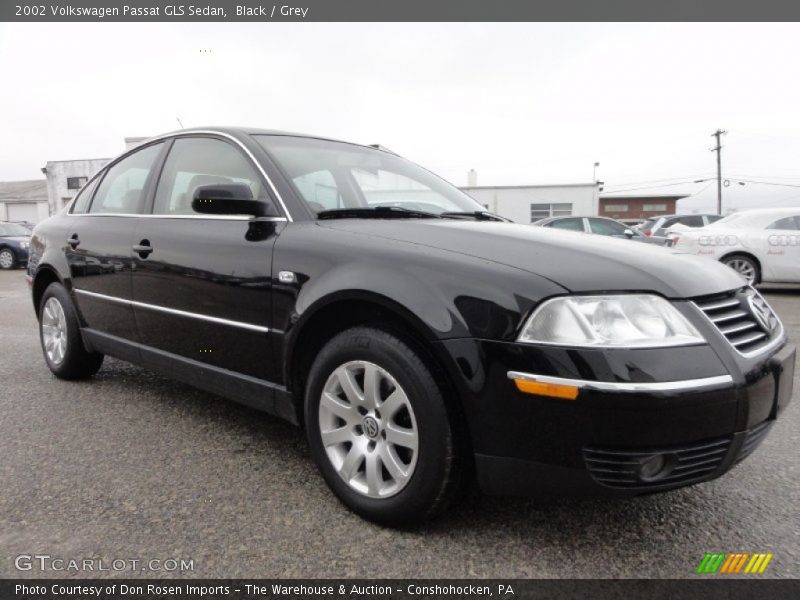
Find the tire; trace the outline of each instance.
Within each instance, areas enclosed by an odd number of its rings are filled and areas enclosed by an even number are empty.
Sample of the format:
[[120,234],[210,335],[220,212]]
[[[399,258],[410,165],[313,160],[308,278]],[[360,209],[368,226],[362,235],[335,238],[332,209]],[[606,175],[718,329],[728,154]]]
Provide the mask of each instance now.
[[[384,331],[367,327],[355,327],[337,335],[320,351],[309,373],[304,406],[306,431],[312,454],[328,486],[347,507],[364,518],[384,525],[409,526],[434,517],[450,505],[463,489],[466,463],[462,449],[463,429],[448,412],[442,391],[421,356],[399,338]],[[354,382],[355,392],[346,393],[344,382]],[[376,393],[363,392],[373,388]],[[379,382],[370,387],[369,381]]]
[[757,261],[749,255],[741,254],[732,254],[723,258],[721,262],[727,266],[735,270],[747,280],[748,284],[753,285],[760,283],[761,279],[760,267]]
[[2,248],[0,251],[0,269],[6,270],[15,269],[17,262],[15,253],[9,248]]
[[69,380],[89,378],[101,368],[104,355],[87,351],[82,340],[76,310],[67,291],[60,283],[54,282],[49,285],[43,294],[39,310],[39,319],[40,341],[47,366],[58,378]]

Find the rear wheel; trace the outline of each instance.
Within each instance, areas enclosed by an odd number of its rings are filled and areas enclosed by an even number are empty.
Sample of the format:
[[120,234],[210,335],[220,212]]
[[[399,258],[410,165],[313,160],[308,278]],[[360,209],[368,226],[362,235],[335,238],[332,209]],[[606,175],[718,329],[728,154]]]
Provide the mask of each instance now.
[[463,459],[456,443],[461,433],[448,413],[442,393],[424,360],[402,340],[386,332],[366,327],[357,327],[337,335],[320,352],[309,374],[305,405],[306,430],[313,455],[328,485],[344,504],[364,518],[385,524],[406,525],[424,520],[442,511],[458,493],[463,472]]
[[88,352],[85,347],[81,338],[79,324],[75,308],[65,288],[59,283],[54,282],[48,286],[43,295],[39,311],[40,339],[45,360],[51,371],[58,377],[64,379],[78,379],[90,377],[100,369],[104,358],[102,354]]
[[723,263],[736,271],[746,279],[748,284],[754,285],[760,282],[761,275],[759,265],[752,257],[742,254],[734,254],[724,258],[722,261]]

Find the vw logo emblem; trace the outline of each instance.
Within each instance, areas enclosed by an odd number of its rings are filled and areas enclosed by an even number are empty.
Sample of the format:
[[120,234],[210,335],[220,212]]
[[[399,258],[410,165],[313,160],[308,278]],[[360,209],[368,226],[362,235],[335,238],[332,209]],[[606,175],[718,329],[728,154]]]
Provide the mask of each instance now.
[[362,426],[365,433],[369,438],[373,439],[377,437],[379,432],[379,427],[377,421],[373,417],[369,416],[363,420]]
[[772,328],[769,321],[770,314],[767,307],[756,302],[756,296],[748,296],[748,303],[754,317],[763,330],[767,332],[770,332]]

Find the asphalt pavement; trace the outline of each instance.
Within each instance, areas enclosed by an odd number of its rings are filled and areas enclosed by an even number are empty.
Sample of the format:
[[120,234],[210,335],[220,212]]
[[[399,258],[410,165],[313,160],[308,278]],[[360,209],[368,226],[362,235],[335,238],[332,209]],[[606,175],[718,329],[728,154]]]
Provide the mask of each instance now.
[[[764,577],[800,577],[800,458],[800,384],[796,376],[794,399],[761,447],[749,459],[718,480],[672,492],[626,500],[572,500],[543,504],[524,499],[491,498],[475,493],[444,518],[413,531],[396,531],[369,524],[347,511],[328,490],[313,463],[301,430],[274,418],[111,358],[91,381],[65,382],[52,377],[41,356],[36,324],[23,270],[0,273],[0,577],[180,576],[199,577],[579,577],[691,577],[706,552],[767,552],[775,554]],[[762,289],[783,320],[791,338],[800,341],[800,287]],[[71,570],[69,561],[90,561],[96,572]],[[183,572],[173,561],[193,561]]]

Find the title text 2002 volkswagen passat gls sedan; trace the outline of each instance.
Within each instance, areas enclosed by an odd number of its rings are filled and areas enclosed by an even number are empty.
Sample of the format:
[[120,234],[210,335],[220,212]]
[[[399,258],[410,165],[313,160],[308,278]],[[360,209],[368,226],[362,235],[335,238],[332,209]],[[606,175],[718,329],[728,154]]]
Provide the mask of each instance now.
[[91,377],[107,355],[130,361],[304,425],[313,456],[327,484],[348,507],[369,519],[392,524],[412,523],[443,510],[474,474],[485,492],[534,494],[601,493],[628,495],[664,490],[716,478],[753,451],[790,398],[796,349],[787,343],[781,323],[760,295],[729,267],[642,244],[634,254],[628,242],[508,223],[427,171],[383,149],[299,135],[240,129],[186,130],[152,139],[110,163],[84,187],[69,207],[35,228],[28,270],[46,363],[59,378]]

